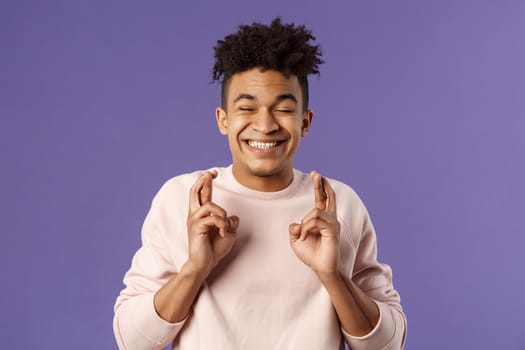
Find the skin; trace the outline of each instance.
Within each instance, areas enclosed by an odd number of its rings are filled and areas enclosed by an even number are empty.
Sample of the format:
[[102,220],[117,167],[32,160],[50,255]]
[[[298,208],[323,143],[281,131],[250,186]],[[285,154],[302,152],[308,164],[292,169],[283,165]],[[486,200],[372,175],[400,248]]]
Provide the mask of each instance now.
[[[286,77],[277,71],[254,69],[233,75],[228,88],[226,109],[216,108],[216,118],[220,132],[227,137],[232,155],[234,176],[244,186],[260,191],[275,191],[282,190],[291,183],[293,176],[293,160],[301,140],[307,133],[314,115],[311,110],[302,111],[301,90],[297,77]],[[363,336],[369,333],[378,322],[379,312],[376,304],[352,281],[344,278],[345,274],[340,270],[339,243],[340,228],[337,218],[336,195],[328,181],[314,170],[310,175],[314,185],[314,206],[299,223],[291,223],[289,227],[290,246],[298,258],[313,270],[330,296],[333,306],[344,330],[355,336]],[[230,215],[212,200],[212,181],[217,176],[217,172],[203,172],[190,190],[189,212],[187,221],[189,249],[189,258],[178,273],[159,289],[154,298],[155,307],[161,318],[173,323],[181,321],[187,317],[205,279],[222,258],[228,254],[234,243],[240,218]],[[275,146],[262,149],[250,146],[250,141],[265,142],[277,142]]]
[[304,216],[300,223],[293,223],[289,225],[290,244],[297,257],[314,271],[330,296],[332,303],[344,330],[348,333],[355,336],[363,336],[372,331],[379,319],[379,311],[377,306],[353,281],[344,278],[345,274],[340,268],[339,251],[340,226],[337,219],[336,194],[326,179],[317,172],[311,171],[310,176],[314,184],[314,208]]
[[181,321],[187,316],[203,282],[217,264],[231,249],[235,241],[236,231],[240,219],[236,216],[228,216],[224,209],[212,202],[212,180],[217,176],[217,172],[203,172],[190,190],[189,208],[187,221],[188,235],[188,259],[182,266],[180,271],[158,290],[154,297],[155,308],[160,317],[169,322],[174,323]]
[[[291,183],[293,176],[293,165],[294,157],[300,143],[300,139],[306,135],[311,124],[314,113],[310,110],[302,111],[302,100],[301,88],[297,77],[293,76],[287,78],[277,71],[269,70],[263,72],[256,68],[232,76],[226,96],[227,102],[226,110],[217,107],[216,117],[219,130],[222,134],[227,136],[233,160],[233,174],[238,181],[245,186],[260,191],[277,191],[285,188]],[[251,140],[260,141],[278,141],[279,146],[264,151],[251,148],[247,142]]]

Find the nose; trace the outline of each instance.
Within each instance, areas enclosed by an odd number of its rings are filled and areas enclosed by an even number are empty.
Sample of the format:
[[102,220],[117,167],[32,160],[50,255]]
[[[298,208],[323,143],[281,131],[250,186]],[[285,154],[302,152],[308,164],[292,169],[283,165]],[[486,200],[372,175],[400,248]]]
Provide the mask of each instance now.
[[260,132],[264,134],[269,134],[279,129],[279,125],[276,121],[272,113],[267,110],[263,109],[253,116],[252,127],[254,130]]

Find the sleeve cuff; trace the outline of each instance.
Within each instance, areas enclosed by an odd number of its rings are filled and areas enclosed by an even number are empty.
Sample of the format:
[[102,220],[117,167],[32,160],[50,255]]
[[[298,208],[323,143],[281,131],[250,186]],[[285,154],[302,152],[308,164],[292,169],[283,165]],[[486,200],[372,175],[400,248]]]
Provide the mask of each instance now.
[[378,306],[380,315],[377,324],[371,332],[364,336],[359,337],[350,335],[342,327],[341,330],[345,340],[352,350],[379,349],[390,349],[390,347],[386,347],[391,344],[395,334],[396,334],[396,321],[390,306],[380,302],[376,302]]
[[127,305],[122,305],[123,308],[118,316],[118,324],[115,325],[120,335],[120,345],[127,345],[120,348],[131,349],[140,348],[139,344],[146,346],[164,346],[173,340],[184,325],[186,319],[176,323],[170,323],[160,317],[156,312],[153,301],[154,293],[150,293],[135,297],[132,304],[128,301]]

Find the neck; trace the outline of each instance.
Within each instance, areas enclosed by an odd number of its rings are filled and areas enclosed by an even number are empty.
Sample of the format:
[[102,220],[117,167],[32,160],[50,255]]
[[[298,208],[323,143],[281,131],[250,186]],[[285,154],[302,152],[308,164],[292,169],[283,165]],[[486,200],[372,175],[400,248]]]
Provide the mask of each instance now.
[[260,175],[252,174],[248,175],[244,172],[238,170],[234,164],[232,169],[233,175],[238,182],[242,185],[253,190],[264,192],[274,192],[282,190],[289,186],[293,180],[293,168],[286,171],[275,174],[267,175]]

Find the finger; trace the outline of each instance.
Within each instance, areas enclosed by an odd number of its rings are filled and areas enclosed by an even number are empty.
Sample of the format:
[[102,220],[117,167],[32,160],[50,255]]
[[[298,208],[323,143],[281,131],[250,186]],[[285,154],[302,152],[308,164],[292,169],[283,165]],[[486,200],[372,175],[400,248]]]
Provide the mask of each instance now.
[[194,211],[198,209],[201,205],[199,195],[200,197],[199,192],[201,191],[205,178],[206,173],[204,171],[197,179],[193,185],[190,190],[190,200],[189,198],[190,211]]
[[212,198],[212,180],[217,176],[217,172],[215,171],[205,171],[204,174],[203,184],[202,187],[199,192],[200,195],[199,198],[200,205],[207,204],[205,203],[211,202]]
[[304,224],[309,221],[314,219],[318,219],[324,221],[328,224],[332,223],[336,221],[336,218],[332,213],[315,208],[308,212],[307,215],[301,220],[301,224]]
[[293,223],[289,225],[289,231],[290,239],[291,241],[295,241],[299,240],[301,232],[301,225],[299,224]]
[[196,220],[200,218],[212,215],[213,216],[217,216],[223,219],[226,219],[227,215],[226,211],[223,208],[212,202],[209,202],[201,206],[191,214],[191,219]]
[[228,233],[232,234],[236,234],[240,222],[239,217],[235,216],[231,216],[227,218],[228,224],[228,230],[227,228]]
[[318,218],[314,218],[302,224],[301,225],[300,236],[300,240],[306,240],[309,234],[319,234],[321,230],[325,229],[328,225],[325,221]]
[[215,216],[207,216],[202,218],[201,218],[197,224],[198,224],[197,228],[199,233],[201,234],[205,233],[210,232],[210,228],[215,227],[219,230],[219,235],[224,238],[227,227],[228,224],[226,220],[222,218]]
[[314,186],[314,192],[315,208],[322,209],[320,210],[325,210],[326,206],[326,194],[324,191],[323,186],[322,179],[321,175],[317,172],[313,170],[310,174],[310,176],[313,182]]
[[326,203],[326,211],[327,211],[334,214],[336,213],[336,196],[335,192],[328,181],[325,177],[322,177],[323,188],[327,198]]

